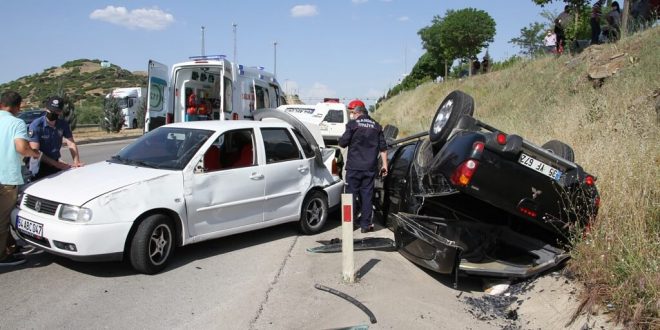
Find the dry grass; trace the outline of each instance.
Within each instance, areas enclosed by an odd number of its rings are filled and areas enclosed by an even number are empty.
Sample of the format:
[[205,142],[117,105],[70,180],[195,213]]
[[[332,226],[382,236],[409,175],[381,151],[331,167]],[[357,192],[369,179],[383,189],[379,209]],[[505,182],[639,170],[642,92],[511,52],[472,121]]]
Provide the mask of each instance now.
[[[375,116],[382,124],[394,124],[400,128],[400,137],[428,129],[433,113],[444,97],[452,90],[459,89],[473,96],[476,104],[475,117],[507,132],[518,134],[539,145],[551,139],[560,139],[575,149],[576,161],[597,177],[602,202],[597,221],[585,239],[578,239],[570,266],[585,285],[589,301],[597,301],[614,309],[614,318],[630,327],[641,328],[660,328],[660,185],[660,38],[660,28],[655,28],[621,41],[617,44],[594,47],[575,57],[548,57],[518,64],[509,69],[463,80],[436,84],[429,83],[391,99],[378,109]],[[606,79],[601,88],[595,88],[587,76],[588,69],[595,63],[608,59],[625,52],[624,66],[612,77]]]

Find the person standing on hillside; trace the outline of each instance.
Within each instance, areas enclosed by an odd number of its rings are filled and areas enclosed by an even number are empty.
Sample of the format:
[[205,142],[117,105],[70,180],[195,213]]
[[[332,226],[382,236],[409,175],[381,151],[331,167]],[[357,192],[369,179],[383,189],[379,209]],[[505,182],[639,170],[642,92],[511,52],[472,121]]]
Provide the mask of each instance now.
[[602,6],[605,0],[597,0],[594,4],[592,8],[591,16],[590,20],[591,32],[591,45],[599,44],[600,42],[599,37],[600,39],[601,29],[600,24],[602,13]]
[[21,168],[22,164],[22,157],[40,158],[40,152],[32,149],[29,145],[25,122],[15,117],[19,113],[22,98],[17,92],[9,91],[0,95],[0,155],[2,160],[0,164],[0,266],[10,266],[24,263],[25,259],[15,256],[12,252],[15,242],[10,232],[11,210],[16,206],[18,189],[18,185],[24,184]]
[[544,49],[546,53],[554,53],[556,50],[556,34],[554,33],[550,30],[548,30],[545,37],[544,38],[543,43],[544,41]]
[[372,205],[374,182],[377,172],[378,157],[379,153],[383,164],[379,172],[382,177],[388,174],[387,147],[381,125],[370,117],[363,102],[357,99],[350,102],[347,107],[352,119],[346,124],[346,129],[339,141],[339,147],[348,147],[346,171],[347,187],[348,192],[353,194],[354,206],[357,205],[356,200],[359,196],[360,206],[359,224],[363,233],[373,231],[372,216]]
[[617,41],[620,37],[621,16],[621,12],[618,1],[611,2],[611,8],[609,12],[606,17],[607,26],[604,33],[607,37],[609,42],[613,42]]
[[562,54],[565,47],[565,32],[572,20],[572,17],[570,13],[570,6],[566,5],[563,12],[559,14],[557,18],[555,19],[554,32],[556,36],[556,41],[555,45],[557,54]]
[[[72,132],[68,123],[59,117],[63,112],[64,100],[59,97],[50,97],[46,103],[47,114],[35,120],[31,123],[28,131],[28,135],[31,147],[35,149],[39,149],[43,154],[40,161],[38,172],[34,178],[39,179],[66,169],[83,166],[83,163],[80,161],[78,148],[74,140]],[[69,164],[60,160],[60,150],[64,139],[71,154],[73,160],[73,164]]]

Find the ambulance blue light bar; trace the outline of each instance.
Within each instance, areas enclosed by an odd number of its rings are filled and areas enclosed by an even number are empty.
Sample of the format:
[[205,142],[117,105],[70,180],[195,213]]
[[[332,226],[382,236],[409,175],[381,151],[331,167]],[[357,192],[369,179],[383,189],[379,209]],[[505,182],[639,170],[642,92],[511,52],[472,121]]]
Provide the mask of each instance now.
[[215,60],[219,61],[224,59],[227,57],[224,55],[203,55],[199,56],[190,56],[189,59],[195,61],[202,61]]

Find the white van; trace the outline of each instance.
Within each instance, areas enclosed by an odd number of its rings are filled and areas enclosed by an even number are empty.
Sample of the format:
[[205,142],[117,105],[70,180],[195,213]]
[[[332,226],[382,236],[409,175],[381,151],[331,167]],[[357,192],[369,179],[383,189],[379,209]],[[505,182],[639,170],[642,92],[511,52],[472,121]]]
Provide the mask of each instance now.
[[245,67],[231,62],[221,55],[199,56],[190,57],[191,61],[175,64],[170,71],[166,65],[150,60],[149,65],[148,92],[149,96],[145,121],[145,132],[168,123],[203,120],[252,119],[252,112],[257,109],[266,108],[274,108],[282,104],[283,97],[280,86],[273,74],[265,71],[263,67]]
[[345,105],[336,101],[328,101],[310,105],[303,105],[299,104],[293,105],[283,105],[278,107],[278,109],[286,112],[298,118],[299,120],[309,122],[319,126],[323,138],[326,145],[337,145],[339,139],[344,133],[346,125],[350,119],[348,112]]

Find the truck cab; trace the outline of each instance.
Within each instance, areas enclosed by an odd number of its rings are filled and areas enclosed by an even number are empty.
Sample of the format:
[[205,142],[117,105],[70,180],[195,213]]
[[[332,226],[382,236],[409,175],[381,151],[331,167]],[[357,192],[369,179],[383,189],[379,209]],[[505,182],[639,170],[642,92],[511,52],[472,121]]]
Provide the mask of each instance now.
[[149,77],[147,113],[145,117],[145,132],[168,123],[205,120],[224,120],[253,119],[252,112],[258,109],[280,106],[282,98],[280,86],[273,74],[265,71],[263,67],[247,67],[230,62],[223,55],[201,56],[190,57],[190,61],[174,64],[170,72],[167,66],[153,60],[149,61]]
[[143,98],[146,94],[146,88],[142,87],[130,87],[128,88],[117,88],[107,95],[106,96],[106,100],[112,99],[116,100],[121,111],[124,121],[124,127],[129,128],[138,128],[138,117],[139,109],[144,101]]
[[292,115],[302,121],[310,122],[318,126],[324,141],[326,145],[337,145],[339,139],[344,133],[346,125],[350,119],[345,105],[336,99],[325,99],[324,102],[317,103],[316,105],[306,105],[302,104],[292,105],[282,105],[277,108]]

